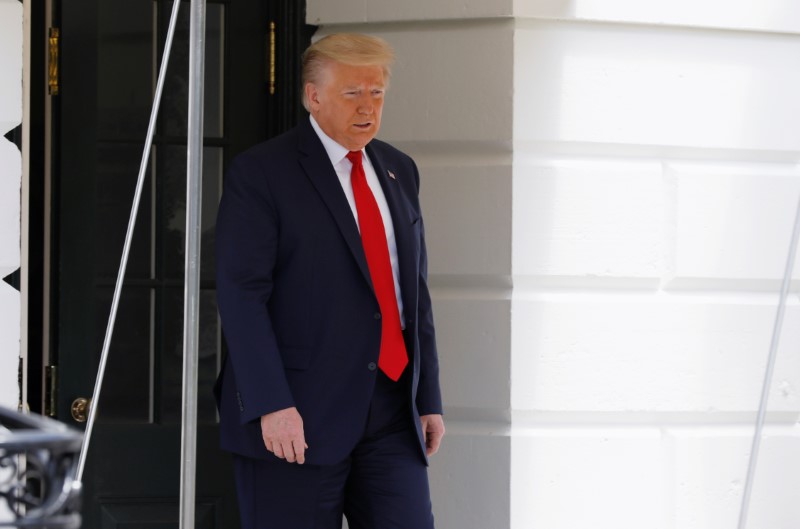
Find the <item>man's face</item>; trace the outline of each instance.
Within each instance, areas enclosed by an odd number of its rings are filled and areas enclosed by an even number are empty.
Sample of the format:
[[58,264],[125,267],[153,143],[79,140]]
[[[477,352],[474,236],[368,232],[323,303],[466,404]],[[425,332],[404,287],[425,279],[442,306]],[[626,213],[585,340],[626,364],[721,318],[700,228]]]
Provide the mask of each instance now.
[[382,66],[353,66],[331,61],[325,67],[317,83],[307,83],[305,88],[310,110],[323,131],[339,144],[352,151],[360,150],[375,137],[379,130],[386,86]]

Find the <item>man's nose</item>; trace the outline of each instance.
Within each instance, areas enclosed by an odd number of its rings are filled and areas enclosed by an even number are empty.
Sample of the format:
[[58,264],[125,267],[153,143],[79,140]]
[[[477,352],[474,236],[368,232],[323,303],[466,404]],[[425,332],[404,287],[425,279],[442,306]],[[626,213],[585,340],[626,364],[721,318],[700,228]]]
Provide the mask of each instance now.
[[362,114],[372,114],[374,110],[374,104],[371,98],[369,96],[365,97],[362,97],[359,103],[358,108],[358,112]]

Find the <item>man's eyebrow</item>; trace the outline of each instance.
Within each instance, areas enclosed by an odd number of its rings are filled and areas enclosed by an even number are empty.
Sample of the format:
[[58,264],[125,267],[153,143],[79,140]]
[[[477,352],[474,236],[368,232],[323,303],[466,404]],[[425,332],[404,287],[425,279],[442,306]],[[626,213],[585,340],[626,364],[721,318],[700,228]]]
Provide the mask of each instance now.
[[386,91],[386,84],[377,84],[375,85],[369,85],[366,87],[359,85],[354,85],[346,86],[342,87],[342,91],[356,91],[366,89],[371,91],[375,90],[379,90]]

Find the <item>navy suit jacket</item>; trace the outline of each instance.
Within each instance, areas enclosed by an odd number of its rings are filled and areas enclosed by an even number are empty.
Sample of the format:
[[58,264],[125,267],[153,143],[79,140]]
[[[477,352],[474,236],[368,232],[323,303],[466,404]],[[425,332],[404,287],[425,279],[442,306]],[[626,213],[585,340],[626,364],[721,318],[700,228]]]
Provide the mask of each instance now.
[[[265,414],[296,405],[303,420],[307,444],[306,461],[311,464],[334,464],[346,458],[363,434],[377,372],[369,366],[378,361],[381,331],[378,301],[373,290],[357,225],[330,159],[308,120],[304,120],[299,126],[236,157],[227,171],[216,227],[218,305],[229,353],[216,386],[223,449],[253,458],[273,458],[263,444],[259,418]],[[430,297],[427,285],[427,257],[418,195],[419,175],[412,158],[383,142],[374,139],[366,148],[388,202],[395,230],[406,329],[412,382],[408,396],[423,457],[425,452],[419,415],[442,413],[437,354]]]

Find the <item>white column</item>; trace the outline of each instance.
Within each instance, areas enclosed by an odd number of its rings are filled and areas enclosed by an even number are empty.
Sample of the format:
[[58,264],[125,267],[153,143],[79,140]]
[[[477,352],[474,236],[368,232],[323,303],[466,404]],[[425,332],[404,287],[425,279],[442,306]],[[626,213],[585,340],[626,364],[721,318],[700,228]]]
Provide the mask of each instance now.
[[[18,148],[2,136],[20,124],[22,120],[23,11],[22,4],[15,0],[0,0],[0,278],[6,277],[20,267],[21,156]],[[20,294],[4,282],[0,280],[0,405],[16,409],[19,399],[18,369],[20,350]]]
[[[512,379],[511,527],[518,528],[633,528],[719,529],[735,527],[779,287],[800,187],[800,89],[798,5],[789,1],[741,2],[647,2],[579,0],[543,8],[541,2],[519,1],[515,21]],[[800,439],[797,422],[800,411],[800,308],[794,295],[788,309],[748,528],[788,528],[800,521]]]

